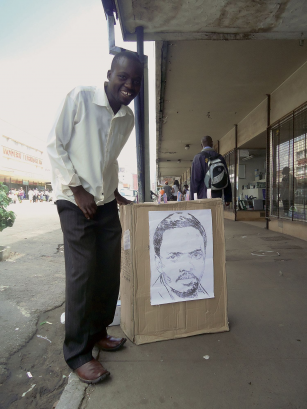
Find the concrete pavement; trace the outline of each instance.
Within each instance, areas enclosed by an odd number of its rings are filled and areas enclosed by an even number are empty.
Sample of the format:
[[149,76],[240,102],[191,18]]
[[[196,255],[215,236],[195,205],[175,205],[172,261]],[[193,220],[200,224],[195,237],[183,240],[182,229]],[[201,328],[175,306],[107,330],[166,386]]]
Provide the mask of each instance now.
[[36,323],[40,314],[63,304],[65,297],[65,277],[63,253],[58,250],[58,245],[64,243],[56,208],[53,203],[41,203],[31,204],[27,201],[21,204],[10,205],[9,209],[14,211],[17,216],[14,226],[6,229],[0,233],[0,244],[11,246],[11,256],[9,260],[0,262],[0,327],[3,329],[0,334],[0,384],[6,379],[7,373],[5,365],[9,357],[29,341],[37,330]]
[[[230,332],[204,335],[137,346],[129,341],[124,349],[115,353],[101,353],[99,359],[112,374],[109,380],[94,386],[86,386],[71,378],[72,388],[68,385],[56,409],[113,409],[140,408],[155,409],[159,407],[167,409],[191,407],[195,409],[224,409],[253,408],[270,409],[307,408],[306,364],[307,360],[307,329],[306,322],[307,300],[306,294],[307,274],[307,245],[304,241],[265,230],[262,223],[244,223],[225,220],[226,232],[227,270]],[[122,336],[120,327],[111,327],[109,334]],[[76,395],[76,386],[79,391],[79,399],[74,404],[70,398]],[[207,354],[210,359],[203,359]]]

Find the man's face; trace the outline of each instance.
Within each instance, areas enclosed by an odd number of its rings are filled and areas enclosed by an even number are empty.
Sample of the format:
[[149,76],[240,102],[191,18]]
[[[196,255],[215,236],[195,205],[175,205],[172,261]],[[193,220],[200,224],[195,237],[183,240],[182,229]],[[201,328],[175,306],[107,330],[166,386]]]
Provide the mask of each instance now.
[[164,233],[160,250],[160,259],[158,256],[156,260],[159,272],[163,274],[163,277],[167,285],[180,297],[190,297],[197,294],[198,287],[205,270],[205,250],[203,238],[199,231],[196,228],[190,227],[170,229]]
[[108,86],[108,98],[111,99],[110,103],[112,102],[119,105],[129,105],[132,100],[137,96],[140,90],[142,80],[143,72],[142,65],[138,62],[131,59],[125,57],[121,57],[115,64],[113,70],[109,70],[107,76],[109,81]]

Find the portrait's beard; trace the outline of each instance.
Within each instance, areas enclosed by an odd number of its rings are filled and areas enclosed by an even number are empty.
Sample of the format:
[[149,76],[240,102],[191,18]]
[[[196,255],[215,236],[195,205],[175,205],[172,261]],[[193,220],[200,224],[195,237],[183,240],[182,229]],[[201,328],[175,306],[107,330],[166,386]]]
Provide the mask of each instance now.
[[[187,288],[186,290],[182,291],[177,290],[170,285],[172,284],[168,284],[174,294],[181,298],[190,298],[197,297],[198,293],[198,289],[200,282],[199,278],[197,277],[192,273],[188,271],[184,271],[175,281],[176,283],[181,280],[184,280],[191,279],[194,281],[192,285]],[[166,278],[165,282],[167,283],[168,280]]]

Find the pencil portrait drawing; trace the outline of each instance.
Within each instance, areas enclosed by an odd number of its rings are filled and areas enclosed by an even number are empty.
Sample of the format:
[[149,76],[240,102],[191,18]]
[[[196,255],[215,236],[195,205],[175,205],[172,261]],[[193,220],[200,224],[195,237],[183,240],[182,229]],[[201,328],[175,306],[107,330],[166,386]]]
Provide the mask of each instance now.
[[214,297],[213,282],[213,254],[212,231],[212,218],[210,208],[201,210],[149,212],[151,283],[151,305],[155,305],[201,299]]

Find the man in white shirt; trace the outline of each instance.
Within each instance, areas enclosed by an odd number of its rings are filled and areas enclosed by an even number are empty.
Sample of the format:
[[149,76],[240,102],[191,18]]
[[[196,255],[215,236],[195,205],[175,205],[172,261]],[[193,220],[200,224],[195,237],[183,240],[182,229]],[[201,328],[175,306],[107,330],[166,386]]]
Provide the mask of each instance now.
[[111,67],[107,75],[108,81],[103,88],[88,86],[77,87],[69,93],[58,112],[56,120],[49,136],[47,149],[52,169],[52,183],[54,199],[57,205],[64,237],[64,245],[66,276],[66,299],[64,355],[66,362],[85,383],[96,383],[106,378],[110,373],[91,355],[94,345],[105,351],[114,351],[122,347],[126,338],[114,338],[107,335],[106,327],[112,323],[118,297],[120,272],[121,228],[118,215],[117,204],[126,204],[131,203],[118,193],[118,166],[117,159],[134,126],[134,117],[132,111],[126,106],[139,94],[143,73],[143,67],[137,55],[131,52],[122,52],[114,57]]

